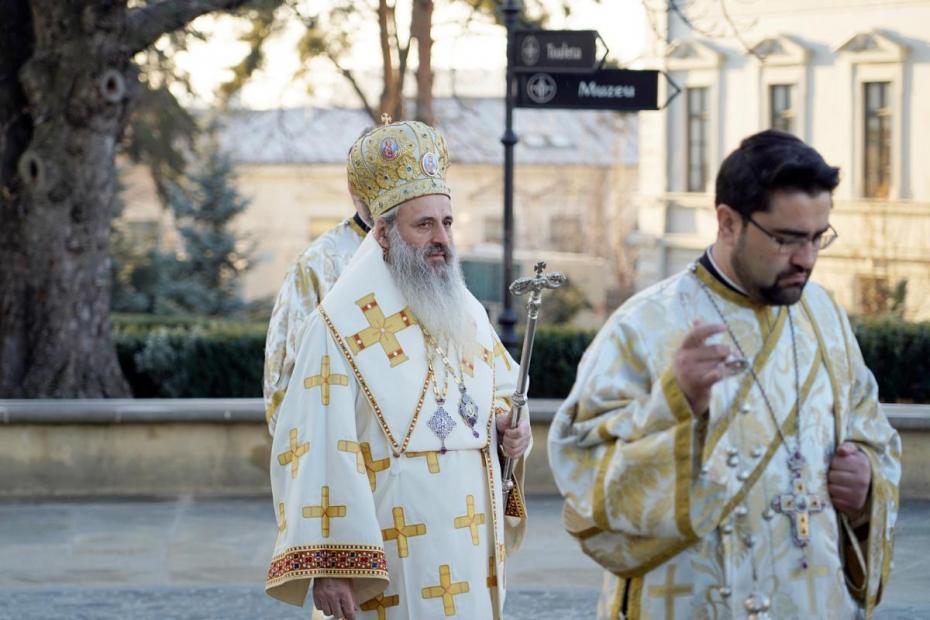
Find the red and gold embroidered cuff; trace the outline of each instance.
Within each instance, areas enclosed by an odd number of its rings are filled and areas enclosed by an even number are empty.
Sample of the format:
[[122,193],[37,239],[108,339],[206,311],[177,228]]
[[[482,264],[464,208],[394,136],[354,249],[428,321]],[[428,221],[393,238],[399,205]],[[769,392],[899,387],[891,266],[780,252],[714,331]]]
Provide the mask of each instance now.
[[326,546],[305,546],[288,548],[284,553],[273,558],[267,574],[267,584],[271,585],[297,577],[338,576],[350,577],[361,576],[387,577],[388,572],[386,559],[383,549],[376,546],[328,545]]

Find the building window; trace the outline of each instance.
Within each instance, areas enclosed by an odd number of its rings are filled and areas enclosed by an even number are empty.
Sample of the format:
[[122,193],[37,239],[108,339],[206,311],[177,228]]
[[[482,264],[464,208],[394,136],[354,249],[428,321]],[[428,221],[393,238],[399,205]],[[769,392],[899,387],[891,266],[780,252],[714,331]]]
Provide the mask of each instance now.
[[694,192],[706,192],[708,156],[708,124],[707,87],[686,89],[687,109],[687,160],[686,164],[687,176],[687,191]]
[[311,217],[309,223],[309,227],[308,231],[310,240],[314,240],[339,224],[343,221],[341,218],[323,217]]
[[584,241],[582,233],[581,217],[573,215],[558,215],[550,218],[550,240],[551,246],[558,251],[580,253],[583,251]]
[[769,86],[770,120],[770,128],[794,134],[795,130],[794,126],[796,113],[793,107],[794,91],[793,85],[785,84],[778,84]]
[[863,84],[864,90],[864,114],[864,193],[867,198],[887,198],[889,194],[891,175],[891,145],[892,121],[889,100],[890,82],[868,82]]

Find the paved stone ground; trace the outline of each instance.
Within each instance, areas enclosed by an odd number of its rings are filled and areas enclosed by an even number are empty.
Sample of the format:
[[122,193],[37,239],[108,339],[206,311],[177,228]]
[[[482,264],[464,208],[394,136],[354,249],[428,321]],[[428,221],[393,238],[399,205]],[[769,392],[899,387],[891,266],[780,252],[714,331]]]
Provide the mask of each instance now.
[[[267,498],[266,499],[86,500],[0,503],[0,620],[219,619],[240,620],[264,618],[308,619],[308,612],[276,602],[263,594],[261,583],[274,532],[274,519]],[[532,498],[529,507],[533,516],[525,547],[510,563],[511,590],[506,607],[507,620],[579,620],[592,618],[601,571],[581,553],[559,526],[560,502],[554,498]],[[882,620],[930,618],[930,518],[930,502],[906,502],[899,522],[895,572],[884,602],[876,616]]]

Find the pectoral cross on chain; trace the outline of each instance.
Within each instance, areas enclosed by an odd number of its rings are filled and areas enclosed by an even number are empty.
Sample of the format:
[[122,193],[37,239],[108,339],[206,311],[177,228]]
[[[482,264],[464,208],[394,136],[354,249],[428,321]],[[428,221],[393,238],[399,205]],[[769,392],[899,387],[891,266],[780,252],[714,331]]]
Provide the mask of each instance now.
[[791,521],[793,539],[795,546],[802,548],[807,546],[810,538],[810,515],[824,510],[824,504],[821,498],[808,492],[805,484],[801,478],[801,473],[805,460],[798,449],[788,460],[788,466],[791,473],[791,491],[777,496],[772,500],[772,509],[779,513],[786,515]]

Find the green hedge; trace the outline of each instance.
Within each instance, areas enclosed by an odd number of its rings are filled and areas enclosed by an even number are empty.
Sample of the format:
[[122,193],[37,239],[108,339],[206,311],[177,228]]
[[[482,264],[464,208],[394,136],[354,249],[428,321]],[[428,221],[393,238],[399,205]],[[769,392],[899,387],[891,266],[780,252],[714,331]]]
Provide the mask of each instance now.
[[530,396],[538,398],[563,398],[568,395],[575,381],[578,362],[594,336],[596,332],[568,327],[541,327],[536,332],[530,369]]
[[892,403],[930,403],[930,322],[914,323],[906,322],[896,318],[859,318],[854,321],[854,329],[866,362],[876,377],[879,387],[880,401]]
[[130,321],[114,321],[114,335],[119,362],[136,398],[261,397],[265,333],[266,327],[260,324],[241,324],[218,321],[162,322],[143,323]]
[[[190,317],[175,318],[124,316],[114,317],[114,335],[121,365],[136,397],[261,397],[265,324],[238,323]],[[867,363],[878,379],[881,401],[930,403],[930,323],[909,323],[896,319],[857,319],[853,325]],[[595,332],[564,327],[541,327],[536,336],[531,372],[530,396],[540,398],[560,398],[566,396],[574,382],[578,362]]]

